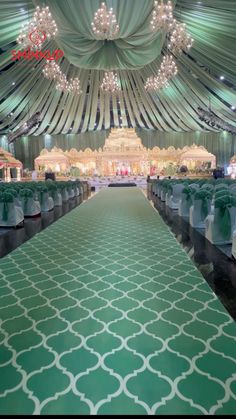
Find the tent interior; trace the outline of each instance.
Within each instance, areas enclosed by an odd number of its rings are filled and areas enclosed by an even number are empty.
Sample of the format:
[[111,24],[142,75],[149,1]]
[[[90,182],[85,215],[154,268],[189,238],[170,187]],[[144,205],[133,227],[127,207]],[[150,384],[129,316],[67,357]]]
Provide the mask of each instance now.
[[48,0],[0,0],[0,382],[0,415],[234,415],[236,411],[236,101],[236,0]]
[[[235,133],[236,124],[235,119],[236,106],[235,89],[236,80],[235,45],[235,2],[228,0],[210,0],[206,1],[184,0],[172,1],[174,18],[180,23],[185,23],[187,31],[194,41],[190,50],[175,54],[170,51],[168,36],[161,30],[151,31],[150,26],[154,3],[150,0],[107,0],[107,9],[112,7],[120,28],[114,39],[99,39],[92,29],[91,23],[100,4],[97,0],[36,1],[1,0],[0,21],[1,36],[0,43],[1,52],[0,127],[0,146],[8,147],[8,135],[13,133],[37,112],[41,113],[41,122],[11,144],[13,152],[26,168],[32,169],[35,159],[43,148],[59,147],[64,150],[72,148],[84,150],[87,146],[93,150],[103,146],[111,128],[127,127],[135,129],[145,148],[193,145],[203,145],[210,152],[216,155],[218,166],[227,166],[232,156],[236,154]],[[79,78],[82,94],[57,90],[55,80],[44,78],[42,70],[48,61],[44,58],[16,58],[21,46],[16,41],[24,24],[33,18],[36,6],[48,6],[58,29],[56,36],[43,44],[42,51],[63,51],[63,56],[55,61],[67,79]],[[144,85],[148,78],[157,75],[164,56],[170,54],[174,59],[179,73],[169,80],[168,86],[148,92]],[[100,88],[106,71],[116,71],[120,90],[111,95]],[[198,109],[212,110],[213,114],[230,126],[226,130],[202,119]]]

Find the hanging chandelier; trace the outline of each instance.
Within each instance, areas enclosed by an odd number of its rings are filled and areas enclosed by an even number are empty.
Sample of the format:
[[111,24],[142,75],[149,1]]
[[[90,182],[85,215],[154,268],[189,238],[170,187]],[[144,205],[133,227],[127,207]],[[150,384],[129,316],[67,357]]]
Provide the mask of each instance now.
[[60,66],[54,61],[49,61],[44,67],[42,71],[45,78],[53,80],[53,79],[57,79],[62,74],[61,71]]
[[145,86],[146,91],[150,92],[152,91],[156,91],[162,88],[165,88],[169,86],[169,80],[175,76],[177,74],[178,70],[175,62],[172,56],[171,55],[167,55],[165,56],[164,56],[156,77],[154,76],[149,77],[146,81]]
[[68,88],[69,92],[78,95],[82,93],[82,91],[80,87],[80,82],[79,78],[73,78],[75,79],[70,79],[69,85]]
[[68,81],[66,76],[62,71],[59,65],[53,61],[49,61],[44,67],[42,71],[45,78],[51,80],[56,80],[56,89],[62,92],[67,93],[73,93],[77,95],[81,94],[82,92],[81,88],[80,87],[80,82],[79,78],[71,78],[69,82]]
[[118,78],[117,73],[115,73],[112,71],[108,72],[105,72],[105,74],[101,85],[101,89],[106,92],[110,93],[114,93],[120,91],[121,89],[118,83]]
[[98,39],[104,40],[105,39],[110,40],[114,39],[117,35],[119,30],[119,26],[117,22],[115,14],[113,14],[113,10],[111,7],[109,11],[108,10],[105,3],[103,2],[100,7],[94,15],[94,19],[91,25],[94,33]]
[[191,48],[193,44],[193,40],[190,35],[186,32],[186,25],[175,22],[175,25],[173,31],[170,35],[170,38],[168,48],[175,54],[181,54],[183,50],[184,51],[188,51]]
[[20,33],[17,39],[17,43],[23,48],[25,49],[29,48],[34,49],[40,49],[45,41],[55,37],[58,31],[56,23],[52,17],[48,6],[41,9],[37,6],[32,20],[30,20],[26,25],[22,25]]
[[66,93],[70,92],[69,91],[69,82],[67,80],[66,75],[62,73],[57,79],[56,89],[59,91]]
[[173,14],[172,2],[170,1],[169,0],[166,4],[161,0],[160,1],[155,1],[154,4],[154,8],[152,12],[152,19],[150,23],[151,29],[154,32],[163,31],[167,33],[171,31],[173,27],[173,21],[174,23]]
[[172,56],[170,55],[166,55],[165,57],[164,55],[159,71],[159,73],[164,75],[164,77],[168,80],[175,76],[176,75],[178,71],[177,66]]

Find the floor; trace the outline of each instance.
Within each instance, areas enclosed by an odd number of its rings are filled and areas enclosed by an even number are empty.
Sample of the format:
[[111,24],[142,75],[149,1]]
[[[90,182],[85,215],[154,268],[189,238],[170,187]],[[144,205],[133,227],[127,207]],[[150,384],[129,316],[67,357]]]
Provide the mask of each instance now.
[[[0,227],[0,258],[2,258],[38,233],[46,228],[54,222],[82,203],[84,199],[80,196],[72,198],[67,202],[63,202],[63,205],[60,207],[54,207],[54,209],[48,212],[42,212],[39,216],[35,217],[28,217],[24,219],[24,224],[17,226],[17,228],[8,228]],[[88,197],[84,196],[85,201]]]
[[0,279],[0,316],[1,320],[0,349],[0,414],[210,414],[228,414],[236,412],[236,326],[233,320],[156,210],[150,204],[141,191],[136,188],[109,188],[102,191],[33,237],[1,260]]
[[201,273],[209,285],[219,298],[232,317],[236,320],[236,261],[233,260],[231,253],[231,246],[218,246],[213,245],[205,238],[203,229],[196,229],[191,227],[187,218],[179,217],[177,210],[172,210],[162,202],[159,198],[152,195],[148,199],[152,199],[155,207],[165,222],[169,227],[177,239]]

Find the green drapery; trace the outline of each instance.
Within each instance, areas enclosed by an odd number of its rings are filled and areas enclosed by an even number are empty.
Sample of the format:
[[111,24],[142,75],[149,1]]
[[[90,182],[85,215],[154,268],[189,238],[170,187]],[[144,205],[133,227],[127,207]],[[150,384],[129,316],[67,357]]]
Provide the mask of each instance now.
[[[136,129],[137,134],[141,139],[144,146],[150,148],[157,146],[161,148],[167,148],[171,146],[182,148],[186,145],[190,146],[195,143],[197,145],[202,145],[210,152],[216,155],[217,164],[221,166],[228,166],[231,157],[236,154],[236,137],[228,133],[197,132],[183,133],[166,133],[150,130]],[[87,132],[83,134],[75,134],[66,135],[60,134],[53,136],[45,135],[24,137],[16,141],[14,145],[14,153],[16,158],[22,161],[24,168],[32,169],[34,164],[34,160],[40,153],[43,148],[51,149],[55,146],[60,148],[65,151],[74,148],[78,150],[84,150],[87,148],[94,150],[104,146],[105,140],[109,134],[109,130],[97,132]],[[0,146],[7,149],[5,142],[0,136]]]
[[106,3],[109,9],[112,6],[119,25],[119,32],[116,39],[109,41],[98,40],[94,34],[91,25],[95,13],[102,3],[98,0],[65,0],[61,1],[55,0],[35,0],[35,4],[39,5],[46,4],[48,5],[60,29],[57,40],[58,45],[65,53],[65,55],[69,62],[80,68],[99,69],[137,69],[142,67],[155,59],[160,54],[163,44],[164,36],[161,32],[154,34],[150,31],[150,21],[153,4],[151,0],[135,0],[131,1],[123,0],[108,0]]

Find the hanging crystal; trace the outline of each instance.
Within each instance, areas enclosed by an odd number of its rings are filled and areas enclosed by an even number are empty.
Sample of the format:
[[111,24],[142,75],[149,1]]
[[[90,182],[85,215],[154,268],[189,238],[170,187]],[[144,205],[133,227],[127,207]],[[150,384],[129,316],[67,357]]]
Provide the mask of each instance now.
[[105,72],[105,74],[100,88],[106,92],[114,93],[121,90],[119,85],[118,82],[118,77],[116,72],[115,74],[112,70],[111,72]]
[[92,23],[91,23],[93,31],[97,38],[100,39],[104,40],[105,39],[110,40],[114,39],[117,35],[119,31],[119,26],[117,22],[115,14],[113,14],[113,8],[112,8],[108,11],[105,3],[103,2],[100,7],[94,15],[94,19]]
[[162,0],[159,1],[154,1],[154,8],[152,12],[152,19],[150,23],[151,29],[154,32],[162,31],[166,32],[170,32],[172,30],[173,26],[173,9],[171,1],[169,1],[165,4]]
[[168,48],[175,54],[181,54],[183,50],[184,51],[188,51],[191,48],[193,44],[193,40],[190,35],[186,32],[186,25],[175,22],[175,24],[173,32],[171,33]]

